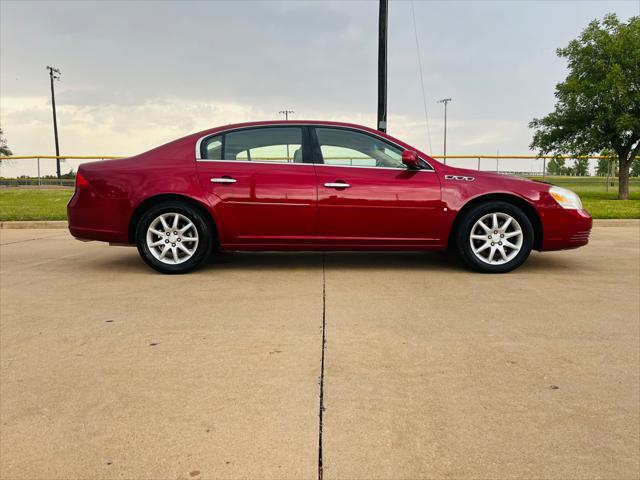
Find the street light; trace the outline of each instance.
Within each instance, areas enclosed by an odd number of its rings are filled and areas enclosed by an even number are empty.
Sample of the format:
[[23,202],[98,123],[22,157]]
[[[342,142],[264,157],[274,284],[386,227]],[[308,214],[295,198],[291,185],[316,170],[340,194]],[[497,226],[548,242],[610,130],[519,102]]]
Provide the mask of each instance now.
[[[446,98],[441,100],[440,100],[436,103],[443,103],[444,105],[444,156],[446,157],[447,153],[447,104],[453,100],[450,98]],[[446,165],[446,158],[443,158],[444,162]]]
[[61,72],[58,68],[48,66],[46,67],[49,71],[51,91],[53,118],[54,133],[56,156],[56,162],[57,176],[59,180],[61,177],[60,156],[58,136],[57,121],[55,100],[54,89],[54,80],[60,80]]

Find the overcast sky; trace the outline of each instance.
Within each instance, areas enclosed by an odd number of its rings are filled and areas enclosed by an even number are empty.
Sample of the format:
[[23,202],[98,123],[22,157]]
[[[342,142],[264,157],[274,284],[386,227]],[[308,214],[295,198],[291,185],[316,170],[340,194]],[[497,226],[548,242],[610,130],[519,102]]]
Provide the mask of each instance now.
[[[54,154],[49,85],[46,64],[60,67],[63,79],[56,84],[61,153],[72,155],[130,155],[199,130],[232,122],[278,118],[278,110],[293,109],[295,119],[335,119],[376,126],[378,1],[127,1],[46,1],[38,2],[1,0],[0,5],[0,122],[14,155]],[[640,1],[414,1],[431,140],[426,127],[410,1],[390,1],[388,61],[388,132],[435,156],[443,151],[443,107],[436,100],[451,96],[448,119],[448,154],[528,154],[532,134],[527,122],[552,110],[554,85],[565,77],[565,64],[554,51],[576,37],[589,22],[612,11],[625,20],[640,13]],[[13,166],[2,168],[5,176],[27,169]]]

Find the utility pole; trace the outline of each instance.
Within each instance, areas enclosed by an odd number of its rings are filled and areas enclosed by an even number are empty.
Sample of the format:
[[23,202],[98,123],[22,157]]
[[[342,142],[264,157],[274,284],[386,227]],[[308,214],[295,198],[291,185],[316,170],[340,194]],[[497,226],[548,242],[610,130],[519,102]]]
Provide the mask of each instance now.
[[[279,114],[284,115],[285,115],[285,120],[288,121],[288,115],[291,114],[296,113],[292,110],[288,110],[286,109],[280,111]],[[289,162],[291,161],[290,156],[290,151],[289,144],[286,145],[287,155],[287,162]]]
[[[446,157],[447,153],[447,104],[453,100],[450,98],[444,98],[446,99],[439,100],[438,103],[443,103],[444,105],[444,156]],[[444,160],[444,164],[446,164],[446,159],[445,157]]]
[[278,112],[281,115],[285,115],[285,120],[288,121],[288,115],[291,114],[296,113],[292,110],[282,110]]
[[378,97],[377,120],[377,129],[386,134],[387,126],[386,122],[387,120],[387,38],[388,16],[388,0],[380,0],[379,7],[379,38],[378,61]]
[[59,180],[61,177],[60,156],[58,135],[57,120],[55,99],[54,88],[54,80],[59,80],[61,75],[61,71],[57,68],[49,66],[46,67],[49,71],[51,90],[52,105],[53,117],[54,135],[55,141],[56,159],[56,166],[57,176]]

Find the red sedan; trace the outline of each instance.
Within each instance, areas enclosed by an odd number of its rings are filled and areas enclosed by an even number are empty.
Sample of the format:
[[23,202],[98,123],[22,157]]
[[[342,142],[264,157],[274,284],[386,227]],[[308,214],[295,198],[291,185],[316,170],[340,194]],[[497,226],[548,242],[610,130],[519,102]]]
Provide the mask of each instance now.
[[444,165],[396,138],[366,127],[346,123],[311,121],[274,121],[229,125],[190,135],[134,157],[84,164],[78,170],[75,193],[67,207],[70,233],[80,239],[98,240],[118,244],[135,244],[146,264],[163,273],[184,273],[196,267],[217,250],[438,250],[454,247],[470,267],[480,271],[498,273],[510,271],[524,263],[532,249],[543,251],[575,248],[587,244],[593,221],[574,192],[547,184],[499,174],[462,169]]

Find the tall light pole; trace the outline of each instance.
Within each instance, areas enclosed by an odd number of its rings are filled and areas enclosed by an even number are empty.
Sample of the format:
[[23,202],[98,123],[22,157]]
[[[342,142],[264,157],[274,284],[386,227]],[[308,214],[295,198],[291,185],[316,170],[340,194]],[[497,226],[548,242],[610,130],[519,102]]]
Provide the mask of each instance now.
[[[439,100],[438,103],[443,103],[444,105],[444,155],[446,158],[447,152],[447,104],[453,100],[450,98],[444,98],[446,99]],[[445,157],[444,162],[446,165],[446,159]]]
[[61,71],[57,68],[49,66],[46,67],[49,71],[51,91],[53,118],[54,133],[56,156],[56,168],[58,180],[61,177],[60,156],[58,135],[57,120],[55,99],[54,88],[54,80],[59,80],[61,75]]
[[377,120],[377,129],[386,134],[387,126],[386,122],[387,120],[387,38],[388,16],[388,0],[380,0],[379,7],[379,37],[378,60],[378,97]]

